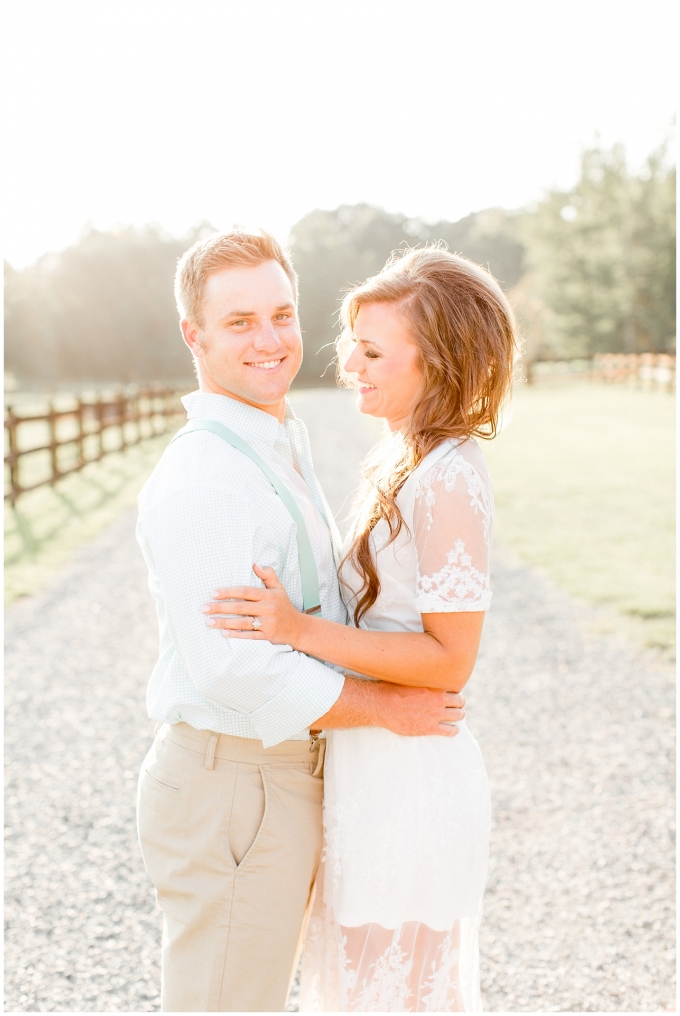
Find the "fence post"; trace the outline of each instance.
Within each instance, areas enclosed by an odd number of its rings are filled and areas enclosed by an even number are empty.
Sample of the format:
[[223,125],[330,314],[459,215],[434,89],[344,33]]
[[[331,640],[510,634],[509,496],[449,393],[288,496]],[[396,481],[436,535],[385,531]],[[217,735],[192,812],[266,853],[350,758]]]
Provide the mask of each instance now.
[[165,413],[164,390],[160,385],[156,385],[154,391],[154,412],[156,420],[156,428],[155,432],[158,436],[163,433],[165,428]]
[[118,414],[118,422],[120,427],[121,439],[120,451],[124,451],[127,445],[125,428],[126,416],[126,399],[125,392],[120,388],[116,402]]
[[7,406],[6,427],[8,434],[8,457],[10,486],[9,497],[10,503],[15,506],[17,498],[20,492],[18,473],[19,464],[17,450],[17,418],[14,414],[12,406]]
[[629,386],[634,380],[637,374],[637,363],[638,359],[637,354],[631,353],[633,354],[626,354],[625,359],[625,375],[624,379]]
[[164,387],[159,387],[157,391],[157,397],[159,404],[160,428],[158,433],[161,434],[165,433],[167,426],[167,406],[166,391]]
[[77,399],[76,410],[76,418],[78,431],[77,438],[78,468],[82,468],[85,464],[84,451],[83,418],[83,406],[82,397],[80,394]]
[[[143,436],[146,438],[152,436],[153,432],[151,421],[152,406],[150,400],[151,397],[149,388],[145,388],[140,391],[139,398],[139,412],[140,418],[139,420],[140,434],[142,429],[142,423],[145,423],[144,430],[145,432]],[[144,410],[141,409],[144,404]],[[148,422],[149,426],[145,426]]]
[[139,444],[143,439],[140,389],[137,385],[134,403],[134,414],[136,425],[136,437],[135,444]]
[[657,378],[659,386],[662,390],[666,390],[672,393],[674,386],[675,364],[675,357],[663,353],[658,355],[657,360]]
[[98,461],[102,458],[104,453],[103,448],[103,409],[102,392],[97,392],[94,406],[95,412],[95,419],[97,428],[95,432],[97,437],[97,444],[98,450],[96,455],[94,461]]
[[49,431],[49,444],[51,467],[52,475],[49,484],[54,485],[59,476],[57,453],[58,443],[57,445],[56,423],[55,408],[51,398],[48,402],[48,410],[47,419]]
[[141,440],[140,412],[139,391],[139,386],[135,384],[127,386],[126,393],[127,406],[126,415],[127,420],[135,424],[135,429],[134,436],[129,439],[128,444],[131,446],[137,445]]
[[638,376],[641,382],[641,386],[644,390],[648,390],[653,387],[654,379],[654,354],[646,353],[640,355],[639,362]]

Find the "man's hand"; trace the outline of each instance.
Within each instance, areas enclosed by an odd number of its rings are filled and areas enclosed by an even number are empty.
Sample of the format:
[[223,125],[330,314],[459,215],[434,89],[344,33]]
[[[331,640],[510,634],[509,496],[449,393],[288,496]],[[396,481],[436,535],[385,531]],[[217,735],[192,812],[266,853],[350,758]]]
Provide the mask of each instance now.
[[453,738],[459,730],[454,724],[465,717],[464,707],[465,701],[461,694],[439,690],[398,685],[380,681],[366,681],[347,676],[342,693],[331,709],[311,725],[315,729],[343,729],[366,726],[380,726],[402,736],[418,736],[437,735]]

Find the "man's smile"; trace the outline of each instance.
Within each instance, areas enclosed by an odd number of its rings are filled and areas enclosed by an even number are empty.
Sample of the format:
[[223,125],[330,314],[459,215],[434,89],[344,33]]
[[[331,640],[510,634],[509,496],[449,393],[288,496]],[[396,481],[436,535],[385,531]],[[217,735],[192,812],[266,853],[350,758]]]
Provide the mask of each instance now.
[[282,357],[277,359],[257,362],[250,362],[246,363],[247,366],[265,370],[272,370],[280,365],[285,357]]

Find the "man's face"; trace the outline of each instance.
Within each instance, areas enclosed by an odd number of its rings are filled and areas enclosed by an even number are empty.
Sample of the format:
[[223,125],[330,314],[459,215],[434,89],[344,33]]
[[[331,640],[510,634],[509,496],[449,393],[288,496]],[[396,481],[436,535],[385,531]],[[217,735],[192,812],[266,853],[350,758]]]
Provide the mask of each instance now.
[[226,268],[207,277],[203,299],[203,328],[187,320],[181,323],[184,339],[197,360],[201,390],[230,396],[271,413],[282,420],[285,409],[285,396],[302,362],[302,340],[291,282],[278,262],[270,260],[253,267]]

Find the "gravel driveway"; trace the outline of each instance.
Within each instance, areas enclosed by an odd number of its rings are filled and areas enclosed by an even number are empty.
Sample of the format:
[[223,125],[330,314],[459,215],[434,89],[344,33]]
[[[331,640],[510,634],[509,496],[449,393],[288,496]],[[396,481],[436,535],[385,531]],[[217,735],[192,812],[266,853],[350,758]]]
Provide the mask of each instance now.
[[[479,663],[468,690],[468,720],[481,743],[491,778],[495,821],[481,945],[484,1006],[489,1011],[657,1011],[674,1007],[673,672],[669,664],[608,637],[588,634],[594,614],[498,549],[495,557],[494,602],[487,623]],[[137,846],[134,822],[135,781],[154,730],[144,711],[144,690],[156,653],[156,621],[142,560],[133,536],[135,514],[128,512],[78,555],[45,591],[12,607],[7,616],[7,712],[6,1011],[152,1011],[158,1009],[160,918]],[[298,394],[296,407],[310,425],[320,477],[336,511],[355,479],[357,462],[375,435],[369,423],[355,416],[346,393]]]

